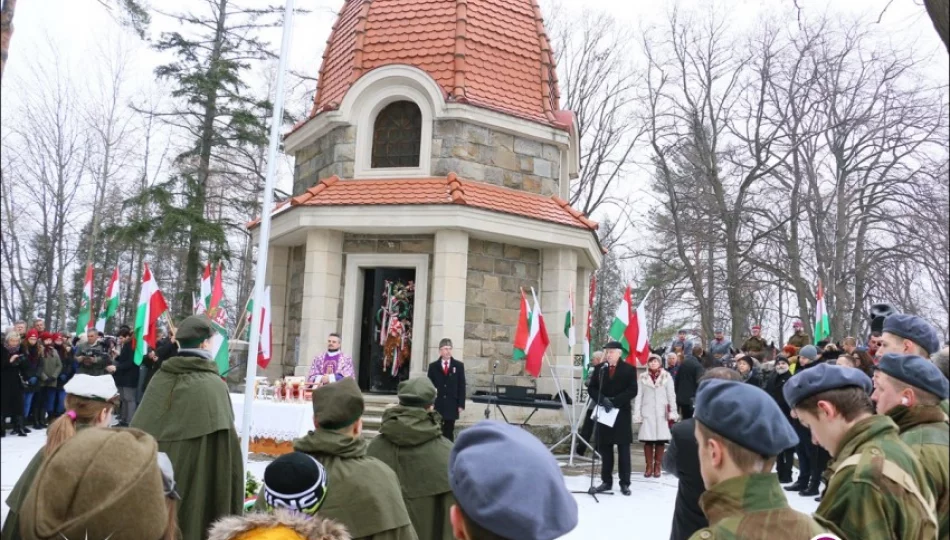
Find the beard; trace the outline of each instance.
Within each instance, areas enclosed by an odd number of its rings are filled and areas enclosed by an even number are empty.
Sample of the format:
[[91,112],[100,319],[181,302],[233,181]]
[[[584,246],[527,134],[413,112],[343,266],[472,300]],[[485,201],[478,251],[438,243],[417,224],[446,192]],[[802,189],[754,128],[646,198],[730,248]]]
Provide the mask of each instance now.
[[776,366],[775,371],[779,374],[784,374],[788,372],[790,367],[786,366]]

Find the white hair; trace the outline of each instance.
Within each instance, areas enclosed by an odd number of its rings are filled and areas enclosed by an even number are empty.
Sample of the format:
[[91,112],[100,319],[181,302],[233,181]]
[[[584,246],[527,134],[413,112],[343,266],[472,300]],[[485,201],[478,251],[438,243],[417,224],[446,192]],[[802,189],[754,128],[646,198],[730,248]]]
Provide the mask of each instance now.
[[667,352],[666,354],[666,358],[675,358],[678,356],[677,353],[673,352]]

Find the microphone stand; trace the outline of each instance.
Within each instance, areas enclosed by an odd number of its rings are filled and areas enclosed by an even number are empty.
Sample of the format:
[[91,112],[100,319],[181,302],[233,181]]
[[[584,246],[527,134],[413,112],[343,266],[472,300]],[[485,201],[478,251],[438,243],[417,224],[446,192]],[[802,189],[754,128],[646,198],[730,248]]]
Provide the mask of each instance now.
[[[590,477],[590,485],[588,491],[571,491],[575,494],[587,494],[593,497],[594,501],[599,503],[598,495],[613,495],[613,491],[607,491],[598,493],[594,485],[595,479],[597,458],[599,454],[597,451],[592,451]],[[599,403],[594,401],[594,409],[592,414],[593,428],[591,437],[592,441],[597,441],[597,434],[599,427]],[[607,370],[607,365],[605,361],[599,367],[598,380],[599,386],[598,391],[598,402],[602,395],[604,379],[604,374]],[[612,446],[608,451],[613,451]]]
[[[497,359],[492,365],[492,369],[490,385],[490,398],[497,399],[495,384],[495,375],[496,369],[498,365]],[[489,419],[491,414],[491,406],[492,400],[490,399],[486,405],[485,409],[484,414],[485,419]]]

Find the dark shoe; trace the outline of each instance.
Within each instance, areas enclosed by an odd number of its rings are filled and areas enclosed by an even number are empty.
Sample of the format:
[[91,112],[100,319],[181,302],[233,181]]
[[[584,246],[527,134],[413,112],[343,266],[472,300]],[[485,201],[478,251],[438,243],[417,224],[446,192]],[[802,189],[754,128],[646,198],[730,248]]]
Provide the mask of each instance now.
[[621,486],[621,493],[625,496],[630,496],[632,493],[629,487],[630,486]]
[[612,490],[612,484],[602,483],[593,490],[597,493],[607,492]]
[[790,485],[783,488],[785,491],[794,492],[799,492],[803,490],[807,489],[807,485],[800,480]]
[[24,427],[23,422],[23,417],[16,417],[14,420],[14,426],[13,433],[19,436],[23,437],[27,436],[28,430]]
[[813,497],[819,495],[819,490],[817,486],[809,486],[809,487],[799,492],[799,495],[805,497]]
[[792,483],[792,478],[788,477],[779,476],[779,480],[780,484],[787,484]]
[[821,502],[823,497],[821,496],[819,496],[814,499],[815,501],[820,503]]

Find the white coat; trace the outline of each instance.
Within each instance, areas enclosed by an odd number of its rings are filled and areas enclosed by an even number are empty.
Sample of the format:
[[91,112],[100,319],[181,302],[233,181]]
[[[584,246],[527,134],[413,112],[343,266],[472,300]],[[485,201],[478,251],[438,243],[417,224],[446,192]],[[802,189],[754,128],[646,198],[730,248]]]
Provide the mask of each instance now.
[[673,377],[667,370],[661,369],[661,374],[654,383],[647,370],[639,376],[639,390],[634,403],[633,414],[634,423],[640,423],[638,438],[640,442],[661,441],[669,441],[671,437],[668,420],[679,420],[676,411],[676,400]]

